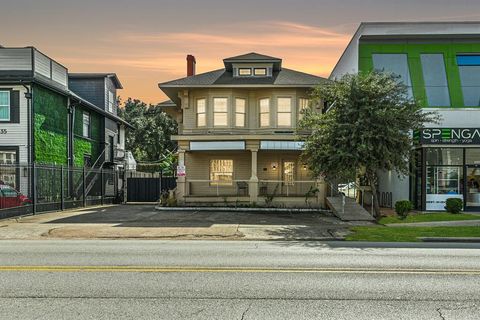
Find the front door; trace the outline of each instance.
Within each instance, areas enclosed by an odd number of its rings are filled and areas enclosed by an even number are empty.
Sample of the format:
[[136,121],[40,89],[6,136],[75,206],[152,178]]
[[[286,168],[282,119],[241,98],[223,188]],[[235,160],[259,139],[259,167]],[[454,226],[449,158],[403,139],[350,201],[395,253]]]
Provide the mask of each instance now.
[[466,165],[465,175],[466,179],[465,180],[465,210],[476,211],[480,210],[480,165]]
[[282,184],[282,194],[288,196],[292,194],[293,192],[295,177],[295,162],[293,161],[283,161],[282,172],[283,177],[282,178],[283,183]]

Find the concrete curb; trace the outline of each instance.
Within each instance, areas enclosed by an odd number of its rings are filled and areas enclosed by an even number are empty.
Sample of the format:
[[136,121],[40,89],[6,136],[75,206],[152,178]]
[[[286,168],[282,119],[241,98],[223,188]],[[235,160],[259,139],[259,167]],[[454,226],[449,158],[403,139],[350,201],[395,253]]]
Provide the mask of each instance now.
[[466,243],[480,243],[480,237],[420,237],[417,239],[419,239],[424,242],[447,242]]
[[194,211],[223,212],[269,212],[276,213],[274,212],[293,213],[318,213],[327,214],[331,215],[333,213],[329,210],[321,209],[287,208],[250,208],[218,207],[162,207],[156,206],[154,210],[163,211],[181,211],[190,212]]

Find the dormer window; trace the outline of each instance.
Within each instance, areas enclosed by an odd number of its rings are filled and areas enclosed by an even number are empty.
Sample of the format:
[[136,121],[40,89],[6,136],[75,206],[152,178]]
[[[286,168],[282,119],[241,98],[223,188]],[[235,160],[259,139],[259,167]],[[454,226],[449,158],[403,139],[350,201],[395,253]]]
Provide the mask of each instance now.
[[238,71],[239,76],[251,76],[252,74],[252,69],[250,68],[239,68]]
[[267,76],[267,69],[265,68],[254,68],[254,75],[257,76]]

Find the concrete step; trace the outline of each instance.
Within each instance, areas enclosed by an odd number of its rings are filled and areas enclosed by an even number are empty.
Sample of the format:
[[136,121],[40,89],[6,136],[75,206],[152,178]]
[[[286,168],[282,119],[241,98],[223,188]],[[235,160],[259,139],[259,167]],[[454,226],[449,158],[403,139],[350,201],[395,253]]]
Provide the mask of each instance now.
[[359,204],[353,199],[345,197],[345,204],[343,204],[343,200],[341,196],[334,197],[327,197],[326,202],[327,206],[332,210],[332,213],[343,221],[375,221],[374,217]]

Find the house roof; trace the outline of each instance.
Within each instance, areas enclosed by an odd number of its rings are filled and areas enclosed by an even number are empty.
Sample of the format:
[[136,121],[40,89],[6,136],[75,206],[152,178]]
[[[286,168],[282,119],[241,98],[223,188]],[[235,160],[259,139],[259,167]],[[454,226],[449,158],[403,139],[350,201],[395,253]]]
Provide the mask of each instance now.
[[227,71],[232,71],[233,67],[233,63],[273,63],[273,71],[277,71],[281,70],[282,66],[282,59],[252,52],[245,54],[236,56],[224,59],[223,62]]
[[158,104],[159,107],[162,108],[170,107],[174,107],[177,105],[171,100],[167,100],[165,101],[164,101]]
[[123,89],[123,87],[116,73],[70,73],[68,74],[69,78],[80,79],[104,78],[108,78],[112,79],[113,82],[117,90],[118,89]]

